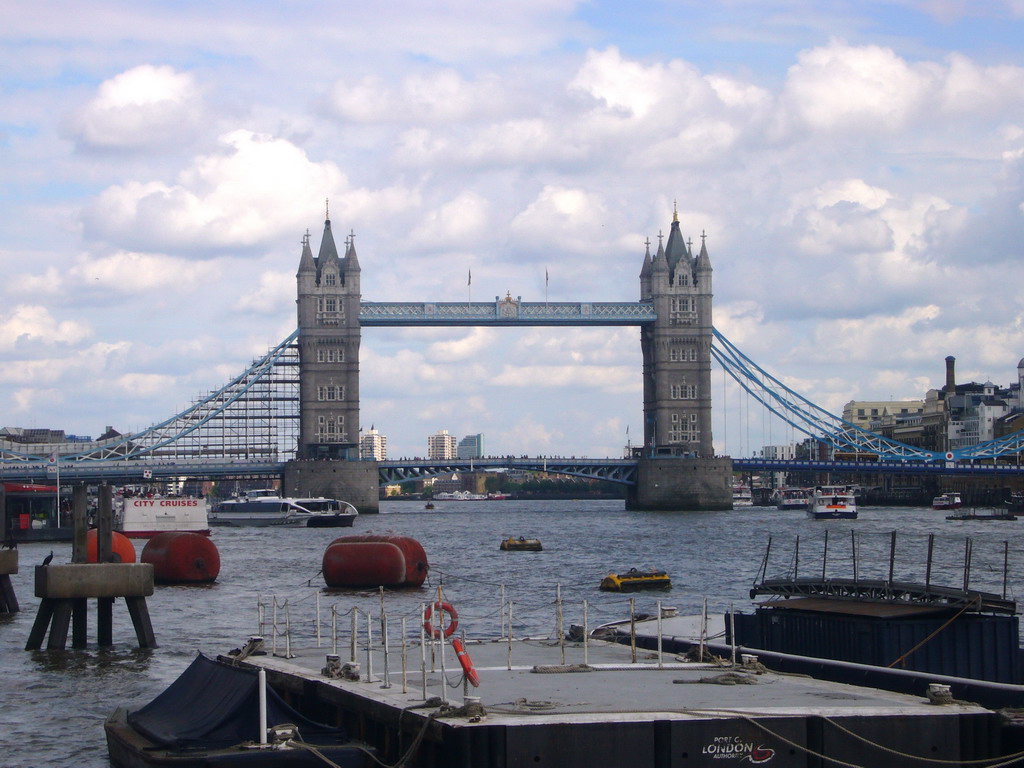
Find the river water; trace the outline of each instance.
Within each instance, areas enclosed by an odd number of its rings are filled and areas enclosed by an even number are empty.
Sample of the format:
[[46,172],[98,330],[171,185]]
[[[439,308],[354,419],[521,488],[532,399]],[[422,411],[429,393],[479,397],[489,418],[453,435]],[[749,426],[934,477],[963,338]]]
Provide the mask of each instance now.
[[[653,612],[657,599],[686,613],[699,613],[705,599],[711,612],[750,609],[749,588],[758,576],[769,537],[773,541],[766,574],[812,576],[853,577],[855,540],[857,573],[865,579],[889,576],[891,531],[898,531],[893,572],[897,580],[924,581],[928,534],[935,533],[932,583],[962,587],[967,538],[971,539],[970,587],[1015,597],[1024,594],[1024,551],[1019,531],[1024,522],[946,521],[944,513],[923,509],[862,508],[857,521],[809,521],[803,512],[754,507],[728,512],[686,513],[627,512],[621,501],[439,502],[428,512],[420,502],[382,502],[380,515],[359,517],[352,529],[214,529],[223,565],[216,585],[201,587],[158,587],[148,603],[159,648],[140,652],[123,602],[114,604],[114,648],[102,651],[95,647],[95,601],[90,601],[88,650],[26,652],[24,646],[38,606],[32,587],[33,566],[54,548],[56,564],[70,561],[70,544],[25,544],[20,546],[21,572],[12,578],[22,611],[0,619],[0,707],[4,746],[2,764],[14,768],[45,766],[108,767],[102,722],[118,705],[141,706],[173,681],[199,650],[214,655],[242,645],[248,636],[259,632],[257,603],[287,602],[293,643],[315,644],[317,593],[325,647],[330,644],[331,606],[337,608],[339,633],[347,635],[351,607],[379,616],[381,598],[377,591],[321,593],[320,563],[324,550],[335,537],[349,533],[391,533],[411,536],[422,542],[431,565],[430,579],[420,590],[386,592],[384,600],[394,638],[406,617],[409,636],[418,638],[418,612],[441,585],[468,636],[497,637],[501,627],[501,586],[512,603],[516,636],[554,634],[556,593],[560,586],[566,624],[582,622],[582,601],[588,600],[590,625],[626,617],[629,597],[598,591],[599,580],[610,570],[660,568],[672,576],[672,591],[635,595],[638,611]],[[497,545],[507,535],[537,537],[543,542],[544,552],[502,552]],[[1004,556],[1010,576],[1004,586]]]

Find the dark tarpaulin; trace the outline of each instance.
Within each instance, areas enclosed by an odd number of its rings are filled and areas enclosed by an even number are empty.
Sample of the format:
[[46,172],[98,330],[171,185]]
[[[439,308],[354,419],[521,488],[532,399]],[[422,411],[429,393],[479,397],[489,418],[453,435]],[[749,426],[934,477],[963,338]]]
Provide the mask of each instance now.
[[[255,670],[232,667],[199,654],[190,666],[164,691],[144,707],[128,715],[128,723],[142,735],[159,746],[172,750],[221,749],[248,741],[259,742],[259,702],[258,675]],[[267,685],[267,727],[288,723],[298,726],[300,736],[305,741],[322,745],[347,743],[347,735],[343,728],[335,728],[312,721],[289,706]]]

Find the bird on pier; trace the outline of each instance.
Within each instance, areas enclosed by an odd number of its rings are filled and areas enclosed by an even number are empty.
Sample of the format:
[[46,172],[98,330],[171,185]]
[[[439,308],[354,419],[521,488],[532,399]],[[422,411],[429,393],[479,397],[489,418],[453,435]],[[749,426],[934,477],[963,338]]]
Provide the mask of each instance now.
[[43,559],[42,566],[48,566],[52,560],[54,556],[54,552],[52,551]]

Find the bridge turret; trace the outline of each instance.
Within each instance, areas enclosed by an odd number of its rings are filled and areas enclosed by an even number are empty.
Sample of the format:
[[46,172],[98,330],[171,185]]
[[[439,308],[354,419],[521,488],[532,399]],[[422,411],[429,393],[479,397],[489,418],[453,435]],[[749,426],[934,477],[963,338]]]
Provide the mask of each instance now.
[[645,450],[651,455],[711,458],[714,454],[711,430],[710,356],[712,325],[711,318],[711,262],[702,243],[701,255],[695,260],[681,232],[678,211],[674,209],[668,243],[662,248],[660,233],[658,253],[653,257],[649,275],[641,274],[641,292],[655,307],[657,322],[641,330],[644,371]]
[[645,253],[642,268],[640,274],[641,285],[640,296],[641,300],[649,299],[651,294],[651,276],[653,267],[650,249],[650,242],[649,238],[645,242]]

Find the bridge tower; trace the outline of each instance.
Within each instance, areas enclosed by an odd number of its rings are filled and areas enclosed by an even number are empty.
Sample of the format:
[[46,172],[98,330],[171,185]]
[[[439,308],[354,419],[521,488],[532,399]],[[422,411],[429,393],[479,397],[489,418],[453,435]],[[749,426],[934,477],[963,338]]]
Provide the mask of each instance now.
[[298,459],[286,464],[283,481],[285,495],[298,497],[321,496],[343,499],[355,505],[361,513],[378,512],[377,483],[377,462],[359,460],[359,357],[361,336],[360,309],[361,304],[360,269],[352,233],[345,241],[344,257],[339,256],[328,212],[317,258],[313,256],[308,233],[304,236],[297,274],[297,302],[300,394]]
[[699,253],[694,257],[691,242],[685,242],[680,229],[678,211],[674,209],[670,232],[666,244],[659,235],[658,249],[652,258],[648,242],[640,275],[640,301],[654,303],[657,321],[641,328],[644,406],[644,445],[638,468],[638,485],[628,502],[631,507],[649,509],[712,509],[731,508],[731,460],[714,458],[711,410],[712,268],[703,233]]
[[325,223],[318,256],[313,258],[308,233],[303,237],[302,250],[297,275],[297,301],[300,384],[300,429],[297,456],[302,459],[333,459],[358,458],[359,416],[359,353],[361,330],[359,319],[360,303],[360,270],[353,237],[346,238],[344,258],[339,257],[328,216]]
[[692,245],[685,242],[681,233],[678,212],[674,211],[667,244],[660,241],[653,259],[648,246],[641,273],[641,300],[655,304],[657,322],[642,328],[641,339],[643,358],[644,407],[644,449],[648,455],[712,458],[714,454],[712,439],[711,404],[712,270],[703,233],[698,256],[692,256]]

